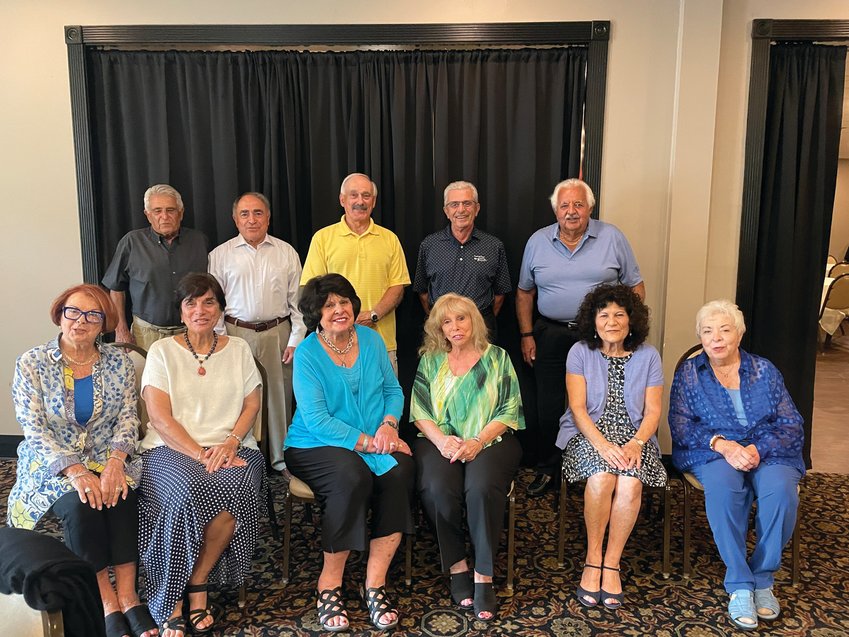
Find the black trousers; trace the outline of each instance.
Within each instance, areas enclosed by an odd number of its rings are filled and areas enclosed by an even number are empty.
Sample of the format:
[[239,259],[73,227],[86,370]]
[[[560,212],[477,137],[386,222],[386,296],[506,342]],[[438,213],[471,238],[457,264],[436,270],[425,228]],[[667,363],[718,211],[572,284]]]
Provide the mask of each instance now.
[[[321,509],[322,517],[322,549],[330,553],[351,550],[364,551],[370,538],[385,537],[398,532],[413,533],[413,523],[410,505],[414,486],[414,462],[410,456],[400,453],[392,454],[399,464],[381,476],[373,474],[360,455],[350,450],[330,446],[305,449],[289,448],[284,451],[287,468],[311,488]],[[370,534],[366,532],[369,507],[371,511]]]
[[536,468],[538,472],[555,476],[559,470],[562,451],[554,445],[559,429],[559,421],[567,407],[565,378],[567,355],[572,346],[579,340],[577,331],[563,324],[540,317],[534,324],[534,337],[536,345],[536,357],[533,368],[536,382],[537,402],[537,420],[536,445],[538,462]]
[[501,441],[481,451],[474,461],[450,463],[427,438],[416,438],[413,445],[419,495],[425,512],[434,527],[440,551],[443,572],[466,557],[463,509],[465,505],[469,532],[474,550],[474,569],[482,575],[493,576],[494,557],[498,547],[503,526],[507,495],[522,455],[521,446],[513,434],[505,434]]
[[91,564],[97,573],[110,566],[138,562],[138,508],[137,497],[133,489],[129,489],[126,501],[119,498],[116,506],[99,510],[90,507],[88,503],[82,503],[76,490],[62,496],[52,505],[52,510],[62,523],[65,544],[71,551]]

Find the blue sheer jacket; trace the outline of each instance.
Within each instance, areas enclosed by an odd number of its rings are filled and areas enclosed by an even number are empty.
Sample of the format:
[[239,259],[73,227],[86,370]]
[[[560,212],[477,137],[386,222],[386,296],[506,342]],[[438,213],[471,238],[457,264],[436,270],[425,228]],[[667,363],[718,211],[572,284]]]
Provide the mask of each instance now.
[[720,453],[710,450],[709,443],[713,436],[719,434],[745,445],[755,444],[763,464],[781,464],[795,467],[804,475],[805,469],[802,452],[804,438],[803,421],[784,385],[782,376],[775,366],[764,358],[748,353],[740,349],[740,392],[749,427],[740,427],[731,398],[716,378],[704,352],[684,362],[675,373],[670,396],[669,420],[673,444],[672,463],[683,472],[721,457]]

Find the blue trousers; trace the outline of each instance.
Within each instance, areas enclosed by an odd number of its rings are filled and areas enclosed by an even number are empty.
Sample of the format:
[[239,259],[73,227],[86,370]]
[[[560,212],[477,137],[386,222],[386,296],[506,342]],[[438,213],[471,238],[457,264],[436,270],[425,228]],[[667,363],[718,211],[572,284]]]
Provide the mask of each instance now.
[[[769,588],[773,585],[774,573],[780,566],[782,550],[792,535],[795,524],[798,505],[797,486],[802,476],[797,469],[784,465],[761,465],[749,472],[738,471],[721,458],[691,469],[693,473],[704,487],[707,517],[719,552],[726,566],[725,589],[730,593],[740,589],[752,590]],[[755,518],[756,544],[751,557],[747,560],[747,538],[749,514],[755,498],[757,502]]]

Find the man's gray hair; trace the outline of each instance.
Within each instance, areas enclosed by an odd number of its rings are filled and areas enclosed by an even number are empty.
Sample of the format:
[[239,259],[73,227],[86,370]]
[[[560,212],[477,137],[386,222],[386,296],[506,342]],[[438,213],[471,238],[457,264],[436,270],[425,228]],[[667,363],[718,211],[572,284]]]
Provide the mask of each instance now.
[[270,203],[267,197],[263,194],[259,192],[253,191],[249,191],[244,193],[243,193],[236,198],[233,204],[232,211],[233,216],[237,215],[238,205],[242,198],[249,196],[253,196],[261,200],[261,201],[265,206],[270,216],[271,208]]
[[177,207],[180,211],[184,211],[184,206],[182,198],[179,192],[171,186],[167,184],[156,184],[147,189],[144,194],[144,210],[150,210],[150,197],[154,195],[161,195],[173,197],[176,201]]
[[465,181],[456,181],[448,184],[444,190],[443,201],[443,207],[447,206],[448,202],[447,198],[450,191],[470,189],[472,192],[474,203],[479,203],[478,193],[477,189],[472,183]]
[[717,315],[723,315],[729,317],[733,322],[737,330],[741,335],[745,333],[746,327],[743,314],[736,304],[727,299],[719,299],[708,302],[699,309],[696,316],[696,335],[701,338],[701,330],[702,322],[711,317]]
[[372,181],[368,175],[361,173],[351,173],[343,179],[340,188],[340,195],[346,195],[346,186],[348,181],[356,177],[360,177],[364,178],[370,182],[372,189],[372,193],[375,198],[377,197],[378,191],[377,187],[374,181]]
[[558,195],[560,190],[566,188],[583,187],[585,190],[587,206],[592,210],[595,206],[596,200],[593,192],[589,185],[582,180],[575,178],[571,178],[560,182],[556,185],[550,198],[551,205],[553,210],[556,211],[558,203]]

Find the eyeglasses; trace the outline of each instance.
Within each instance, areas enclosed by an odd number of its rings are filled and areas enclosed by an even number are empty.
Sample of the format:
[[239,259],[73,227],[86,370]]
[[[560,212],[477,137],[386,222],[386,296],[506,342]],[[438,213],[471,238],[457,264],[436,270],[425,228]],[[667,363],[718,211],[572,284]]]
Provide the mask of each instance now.
[[100,324],[104,322],[105,318],[104,313],[95,310],[87,311],[83,311],[78,308],[71,306],[65,306],[63,309],[63,316],[67,319],[74,321],[77,321],[80,317],[84,317],[86,323]]
[[465,209],[471,209],[475,206],[477,202],[469,200],[462,201],[453,201],[446,204],[446,207],[452,210],[457,210],[461,206]]

